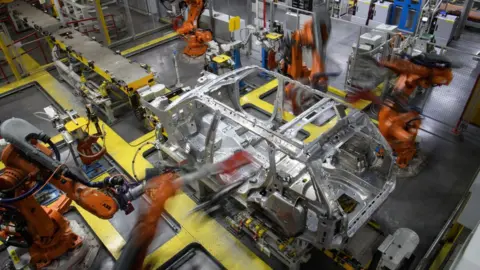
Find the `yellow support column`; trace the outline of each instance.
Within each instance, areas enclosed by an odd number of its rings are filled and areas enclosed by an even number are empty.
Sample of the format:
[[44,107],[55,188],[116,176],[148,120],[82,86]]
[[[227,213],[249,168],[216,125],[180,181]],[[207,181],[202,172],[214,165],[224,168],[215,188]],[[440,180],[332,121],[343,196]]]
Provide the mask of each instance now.
[[6,60],[10,67],[17,81],[21,79],[21,76],[19,72],[18,71],[17,67],[13,61],[7,46],[5,43],[5,34],[2,32],[0,32],[0,48],[3,52]]
[[97,17],[101,26],[100,29],[105,38],[106,44],[108,47],[111,43],[111,40],[109,34],[102,8],[100,0],[95,0],[96,11],[97,13]]

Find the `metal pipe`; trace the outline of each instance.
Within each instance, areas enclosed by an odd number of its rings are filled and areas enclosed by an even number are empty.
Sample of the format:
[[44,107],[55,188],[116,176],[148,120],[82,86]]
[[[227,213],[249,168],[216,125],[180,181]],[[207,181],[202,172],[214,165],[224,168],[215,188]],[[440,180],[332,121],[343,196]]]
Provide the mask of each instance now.
[[21,76],[17,68],[16,64],[13,60],[12,58],[9,50],[5,44],[5,33],[1,32],[0,33],[0,48],[3,52],[5,57],[5,59],[9,65],[17,81],[21,79]]
[[35,37],[37,41],[38,47],[40,50],[45,61],[45,64],[49,63],[48,62],[48,60],[44,50],[41,43],[39,37],[38,39],[38,35],[36,31],[33,33],[35,33]]
[[135,29],[134,31],[133,21],[129,7],[128,0],[124,0],[124,6],[125,12],[127,19],[126,26],[127,24],[129,31],[130,36],[131,34],[131,40],[135,40],[136,38]]
[[267,0],[262,1],[264,2],[263,5],[263,27],[265,30],[266,26],[266,12]]
[[65,73],[69,76],[68,77],[79,83],[81,82],[81,80],[80,76],[73,71],[68,68],[70,67],[67,66],[62,62],[58,60],[57,60],[55,61],[54,62],[56,67],[60,69]]
[[13,39],[12,44],[7,45],[7,47],[9,47],[16,43],[20,42],[28,38],[37,34],[36,30],[35,32],[33,32],[16,40],[14,40]]
[[271,1],[270,8],[270,21],[269,25],[270,29],[273,29],[274,18],[275,14],[275,4],[274,6],[273,1]]
[[422,20],[425,10],[429,4],[431,0],[428,0],[425,4],[424,2],[423,8],[422,8],[420,13],[419,16],[416,27],[413,34],[415,36],[417,36],[419,31],[421,27]]
[[[35,48],[31,48],[21,53],[17,56],[12,57],[12,60],[18,59],[22,56],[29,53],[34,50],[38,48],[39,47],[33,47]],[[0,61],[1,64],[9,63],[7,61],[3,60],[4,61]]]
[[[42,40],[46,38],[47,37],[39,37],[41,38],[37,38],[33,40],[26,42],[25,42],[21,44],[23,48],[26,45],[30,44],[35,43]],[[13,44],[9,44],[8,47],[9,47]],[[13,43],[15,43],[14,41]]]
[[100,25],[100,29],[104,37],[105,42],[108,47],[111,43],[111,41],[108,29],[105,21],[105,17],[103,13],[103,11],[100,0],[95,0],[95,7],[98,20]]
[[[90,18],[86,18],[84,19],[71,21],[67,22],[67,25],[78,23],[88,21],[98,20],[97,19],[96,17],[92,17]],[[105,16],[107,16],[106,14]]]
[[260,0],[256,0],[255,5],[255,12],[254,25],[257,32],[261,29],[260,28],[258,21],[259,23],[259,10],[260,4],[259,6]]
[[56,12],[60,21],[63,26],[66,26],[66,23],[64,15],[61,8],[60,1],[58,0],[54,0],[53,5],[54,3],[54,10],[56,10]]
[[210,21],[210,27],[212,31],[212,35],[214,41],[215,39],[215,25],[214,10],[213,8],[214,4],[214,0],[209,0],[208,6],[209,4]]
[[173,59],[176,75],[176,82],[175,87],[179,88],[183,87],[183,85],[180,80],[180,74],[177,59],[177,52],[178,51],[174,50],[173,55]]
[[[324,193],[324,190],[319,186],[317,182],[317,178],[315,178],[315,173],[311,164],[307,164],[307,170],[310,175],[312,181],[312,185],[315,191],[317,198],[317,202],[320,197],[320,200],[324,202],[324,204],[327,208],[327,218],[332,218],[333,214],[333,207],[326,193]],[[319,179],[318,181],[323,181]]]
[[[252,0],[247,0],[247,19],[246,23],[248,27],[248,25],[253,25],[252,10],[251,12],[252,4]],[[247,42],[247,51],[246,55],[249,56],[252,54],[252,41],[250,37]]]

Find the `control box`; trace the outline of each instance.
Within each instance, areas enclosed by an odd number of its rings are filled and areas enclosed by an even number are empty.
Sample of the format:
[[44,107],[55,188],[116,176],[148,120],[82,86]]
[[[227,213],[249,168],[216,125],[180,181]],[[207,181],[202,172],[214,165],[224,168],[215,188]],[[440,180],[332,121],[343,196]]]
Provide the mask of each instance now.
[[313,6],[312,5],[313,0],[292,0],[292,7],[293,7],[308,11],[312,11]]

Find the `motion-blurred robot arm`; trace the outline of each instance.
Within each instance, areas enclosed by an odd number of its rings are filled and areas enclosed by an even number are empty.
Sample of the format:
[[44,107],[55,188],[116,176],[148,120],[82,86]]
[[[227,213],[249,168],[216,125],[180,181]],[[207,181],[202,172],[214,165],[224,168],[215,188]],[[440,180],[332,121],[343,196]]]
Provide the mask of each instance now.
[[379,62],[381,65],[391,70],[399,76],[394,89],[394,93],[402,95],[407,98],[413,93],[418,86],[425,88],[441,85],[447,85],[453,80],[453,74],[451,68],[451,63],[443,57],[437,55],[427,54],[422,54],[417,56],[411,57],[406,59],[398,58],[391,60]]
[[174,195],[179,186],[173,181],[178,177],[176,173],[170,172],[153,178],[149,182],[146,191],[152,201],[151,206],[141,212],[135,226],[132,231],[123,249],[120,257],[115,264],[114,270],[124,270],[143,269],[144,259],[146,258],[148,249],[154,238],[159,221],[164,211],[166,201]]
[[312,69],[310,77],[311,83],[315,85],[318,79],[326,83],[327,77],[325,66],[326,56],[326,49],[328,41],[330,36],[331,30],[331,22],[327,6],[325,2],[321,0],[315,0],[312,2],[313,8],[313,17],[312,21],[313,25],[313,36],[314,50],[312,56],[313,58]]
[[452,81],[453,75],[450,61],[443,56],[428,54],[421,54],[413,57],[404,55],[402,58],[397,58],[378,61],[373,59],[372,64],[387,68],[398,75],[393,91],[383,101],[369,89],[362,89],[350,94],[345,98],[352,103],[362,99],[369,100],[381,106],[378,116],[378,126],[380,131],[392,148],[397,156],[396,163],[399,168],[405,168],[410,167],[409,171],[418,172],[410,164],[416,155],[417,149],[415,141],[421,124],[420,114],[413,109],[408,107],[408,100],[419,86],[426,89],[436,86],[447,85]]
[[[315,0],[313,3],[313,18],[305,23],[302,28],[292,33],[290,43],[291,51],[284,56],[291,57],[289,64],[287,73],[294,79],[299,79],[309,77],[310,83],[315,84],[320,80],[326,80],[325,71],[326,47],[330,36],[331,28],[331,20],[325,3],[320,0]],[[304,67],[302,55],[302,47],[308,47],[312,48],[312,62],[313,60],[311,71]]]
[[[328,76],[337,74],[330,74],[326,73],[325,60],[326,62],[326,47],[330,36],[331,28],[331,22],[328,10],[326,4],[320,0],[315,0],[313,3],[313,18],[305,23],[301,29],[299,29],[291,34],[291,40],[287,42],[289,49],[286,53],[283,68],[283,72],[297,80],[308,80],[308,84],[314,88],[324,92],[327,91],[328,81]],[[292,106],[295,116],[302,112],[301,107],[305,100],[312,97],[304,96],[304,93],[300,93],[290,84],[286,89],[286,95],[292,102]],[[307,47],[312,48],[312,66],[310,70],[304,65],[302,51],[302,47]]]
[[196,57],[200,56],[204,54],[208,48],[207,42],[211,41],[213,38],[212,33],[208,30],[203,30],[198,28],[198,22],[202,12],[205,4],[203,0],[185,0],[188,7],[188,17],[181,27],[177,29],[177,32],[182,35],[186,36],[187,42],[187,46],[184,50],[185,54],[192,57]]
[[423,54],[413,57],[408,57],[404,59],[396,59],[385,61],[381,61],[380,65],[388,68],[399,76],[397,80],[391,96],[384,101],[378,116],[380,132],[387,140],[397,156],[397,165],[401,168],[406,168],[415,156],[417,151],[415,140],[421,124],[420,114],[414,110],[410,109],[406,106],[408,99],[413,93],[417,87],[428,88],[441,85],[447,85],[453,80],[453,75],[450,62],[446,58],[436,55]]
[[159,220],[164,210],[166,201],[175,194],[175,191],[183,185],[188,184],[207,177],[219,174],[231,174],[238,168],[250,163],[252,159],[247,152],[242,151],[234,153],[229,159],[213,164],[207,164],[195,171],[181,176],[174,172],[170,172],[164,173],[151,179],[147,185],[145,193],[149,196],[153,204],[141,213],[139,218],[125,245],[121,255],[115,265],[114,270],[123,270],[142,269],[148,248],[153,240],[155,235]]
[[202,0],[189,0],[185,1],[188,6],[188,17],[181,27],[176,30],[180,34],[185,35],[191,32],[194,32],[198,27],[198,20],[201,14],[202,9],[203,11],[204,1]]

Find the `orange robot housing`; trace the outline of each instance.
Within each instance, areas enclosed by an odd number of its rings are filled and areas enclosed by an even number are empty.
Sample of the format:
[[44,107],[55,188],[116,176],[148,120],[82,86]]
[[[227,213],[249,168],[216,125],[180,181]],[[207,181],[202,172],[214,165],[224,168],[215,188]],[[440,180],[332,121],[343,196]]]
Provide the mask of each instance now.
[[400,113],[392,107],[395,105],[387,101],[387,104],[383,106],[378,115],[379,124],[378,126],[380,131],[392,148],[397,156],[397,165],[401,168],[407,167],[409,161],[413,159],[416,153],[416,149],[415,142],[418,131],[420,127],[421,121],[419,113],[415,111]]
[[[409,60],[405,59],[396,59],[380,62],[380,64],[390,69],[399,75],[392,94],[397,98],[399,102],[406,103],[412,94],[418,86],[425,88],[441,85],[447,85],[453,80],[453,73],[447,60],[437,56],[420,55]],[[421,122],[419,113],[415,111],[404,112],[400,112],[396,109],[396,105],[390,100],[386,100],[379,113],[378,118],[380,131],[389,143],[397,156],[397,165],[401,168],[407,167],[409,162],[413,159],[417,151],[415,141]]]
[[[307,77],[310,85],[314,86],[321,85],[326,86],[328,81],[326,76],[317,76],[325,73],[325,59],[322,58],[316,48],[312,48],[312,67],[310,71],[303,63],[302,46],[315,46],[314,36],[313,21],[309,20],[304,24],[303,28],[296,31],[291,35],[292,42],[290,63],[283,63],[284,67],[283,68],[289,76],[296,80],[300,80]],[[297,93],[295,86],[290,84],[285,88],[286,96],[292,103],[292,109],[294,114],[297,115],[301,113],[301,106],[304,98],[302,94]],[[329,37],[329,32],[326,25],[322,23],[321,32],[322,43],[326,43]]]
[[184,54],[193,57],[197,57],[203,55],[207,51],[208,47],[207,42],[212,41],[213,37],[211,32],[207,30],[198,29],[198,20],[203,10],[204,6],[204,0],[187,0],[186,2],[189,8],[188,13],[188,17],[181,27],[177,29],[177,33],[184,35],[187,41],[187,46],[184,50]]
[[[32,264],[39,268],[49,265],[51,261],[80,245],[83,241],[71,229],[68,222],[62,215],[68,210],[72,199],[84,208],[99,217],[105,219],[111,218],[118,209],[115,200],[106,194],[96,189],[87,187],[60,174],[61,166],[54,172],[43,170],[23,157],[12,145],[8,145],[3,152],[1,158],[6,168],[0,178],[0,188],[3,194],[9,193],[16,198],[23,198],[10,203],[25,219],[27,233],[30,237],[29,250]],[[39,190],[38,186],[42,181],[45,185],[49,182],[65,193],[51,206],[41,206],[35,199],[33,190]],[[0,236],[4,239],[13,239],[19,236],[18,232],[7,229],[0,231]],[[32,144],[43,153],[50,156],[52,151],[32,139]],[[3,198],[1,202],[6,202]]]
[[425,88],[429,88],[433,86],[450,84],[453,78],[453,74],[451,68],[430,67],[419,65],[405,59],[395,59],[388,61],[381,61],[380,64],[399,74],[394,90],[394,92],[402,95],[408,98],[418,86]]

